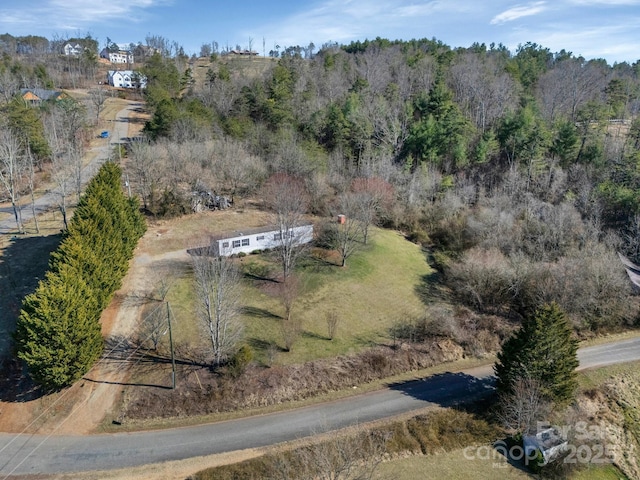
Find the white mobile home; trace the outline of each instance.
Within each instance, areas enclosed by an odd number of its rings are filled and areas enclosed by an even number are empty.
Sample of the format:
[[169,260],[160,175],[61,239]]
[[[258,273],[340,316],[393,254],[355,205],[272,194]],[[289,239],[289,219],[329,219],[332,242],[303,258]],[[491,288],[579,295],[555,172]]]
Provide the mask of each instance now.
[[[235,254],[242,253],[248,254],[258,250],[271,249],[281,247],[286,241],[290,245],[301,245],[309,243],[313,240],[313,225],[304,225],[289,229],[288,232],[282,232],[278,227],[274,226],[234,233],[213,238],[209,249],[210,253],[217,255],[228,256]],[[206,249],[194,249],[194,253],[198,251],[202,252]]]

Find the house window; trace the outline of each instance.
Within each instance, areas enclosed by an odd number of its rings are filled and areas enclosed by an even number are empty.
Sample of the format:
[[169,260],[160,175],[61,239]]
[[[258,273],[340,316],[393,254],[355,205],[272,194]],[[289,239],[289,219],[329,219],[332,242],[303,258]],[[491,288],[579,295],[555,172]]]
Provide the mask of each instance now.
[[228,248],[229,246],[229,242],[227,241],[228,242],[223,242],[222,245],[223,248]]
[[249,246],[250,244],[250,239],[248,238],[244,239],[242,239],[242,246]]
[[235,248],[240,247],[241,245],[241,241],[239,240],[234,240],[232,243],[232,247]]
[[282,240],[282,235],[281,233],[277,233],[275,234],[274,235],[274,241],[278,241]]
[[265,237],[264,235],[260,235],[262,236],[257,236],[256,239],[258,241],[264,241]]

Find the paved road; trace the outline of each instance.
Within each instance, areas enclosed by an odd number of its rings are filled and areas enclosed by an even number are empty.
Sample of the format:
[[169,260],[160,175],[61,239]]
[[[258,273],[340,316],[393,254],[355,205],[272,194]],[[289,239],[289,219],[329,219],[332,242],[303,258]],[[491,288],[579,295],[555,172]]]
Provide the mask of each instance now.
[[[307,436],[324,431],[385,418],[433,405],[449,406],[491,391],[493,382],[491,365],[456,373],[447,373],[415,381],[394,385],[386,389],[337,401],[285,412],[199,426],[145,432],[83,436],[0,435],[0,476],[88,471],[122,468],[270,445]],[[636,360],[640,360],[640,338],[581,349],[579,355],[581,369]]]
[[[129,115],[131,111],[139,107],[139,103],[130,103],[128,107],[118,112],[109,129],[111,135],[109,139],[100,140],[100,144],[89,151],[95,155],[91,162],[84,167],[82,173],[82,182],[84,186],[95,174],[101,165],[108,159],[114,144],[125,142],[128,138]],[[39,215],[57,207],[60,200],[60,196],[57,189],[53,189],[35,200],[35,213]],[[11,217],[0,221],[0,234],[16,233],[17,229],[12,206],[0,208],[0,212],[9,213]],[[21,213],[23,222],[25,223],[33,218],[31,204],[22,205]]]

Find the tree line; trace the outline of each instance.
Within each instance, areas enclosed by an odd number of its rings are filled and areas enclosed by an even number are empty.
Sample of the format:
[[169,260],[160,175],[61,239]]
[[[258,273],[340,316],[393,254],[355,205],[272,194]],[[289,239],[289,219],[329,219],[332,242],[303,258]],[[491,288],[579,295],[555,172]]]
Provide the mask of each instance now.
[[46,390],[56,390],[71,384],[87,372],[102,353],[103,343],[99,318],[115,291],[119,288],[138,240],[146,230],[144,219],[140,214],[137,200],[125,197],[121,187],[121,169],[113,163],[105,163],[88,185],[79,203],[57,250],[52,254],[48,271],[34,292],[24,299],[14,336],[18,357],[25,362],[33,379]]

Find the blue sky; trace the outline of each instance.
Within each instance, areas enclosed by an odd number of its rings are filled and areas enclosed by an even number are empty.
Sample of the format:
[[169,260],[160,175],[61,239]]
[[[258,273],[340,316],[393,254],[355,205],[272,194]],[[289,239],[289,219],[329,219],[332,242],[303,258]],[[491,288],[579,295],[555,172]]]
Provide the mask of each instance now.
[[518,2],[502,0],[259,0],[224,1],[212,0],[104,0],[99,2],[88,0],[0,0],[0,33],[9,33],[15,36],[31,34],[54,38],[66,38],[90,33],[103,46],[107,37],[118,43],[144,43],[146,35],[160,35],[183,46],[187,54],[199,53],[201,44],[216,41],[222,46],[248,48],[251,38],[253,49],[263,54],[263,39],[267,53],[276,46],[307,45],[312,42],[318,47],[329,41],[344,43],[378,36],[391,39],[435,38],[453,47],[470,45],[474,42],[502,43],[512,50],[527,41],[535,42],[555,52],[563,48],[586,58],[604,58],[610,63],[626,61],[631,63],[640,59],[640,0],[541,0]]

